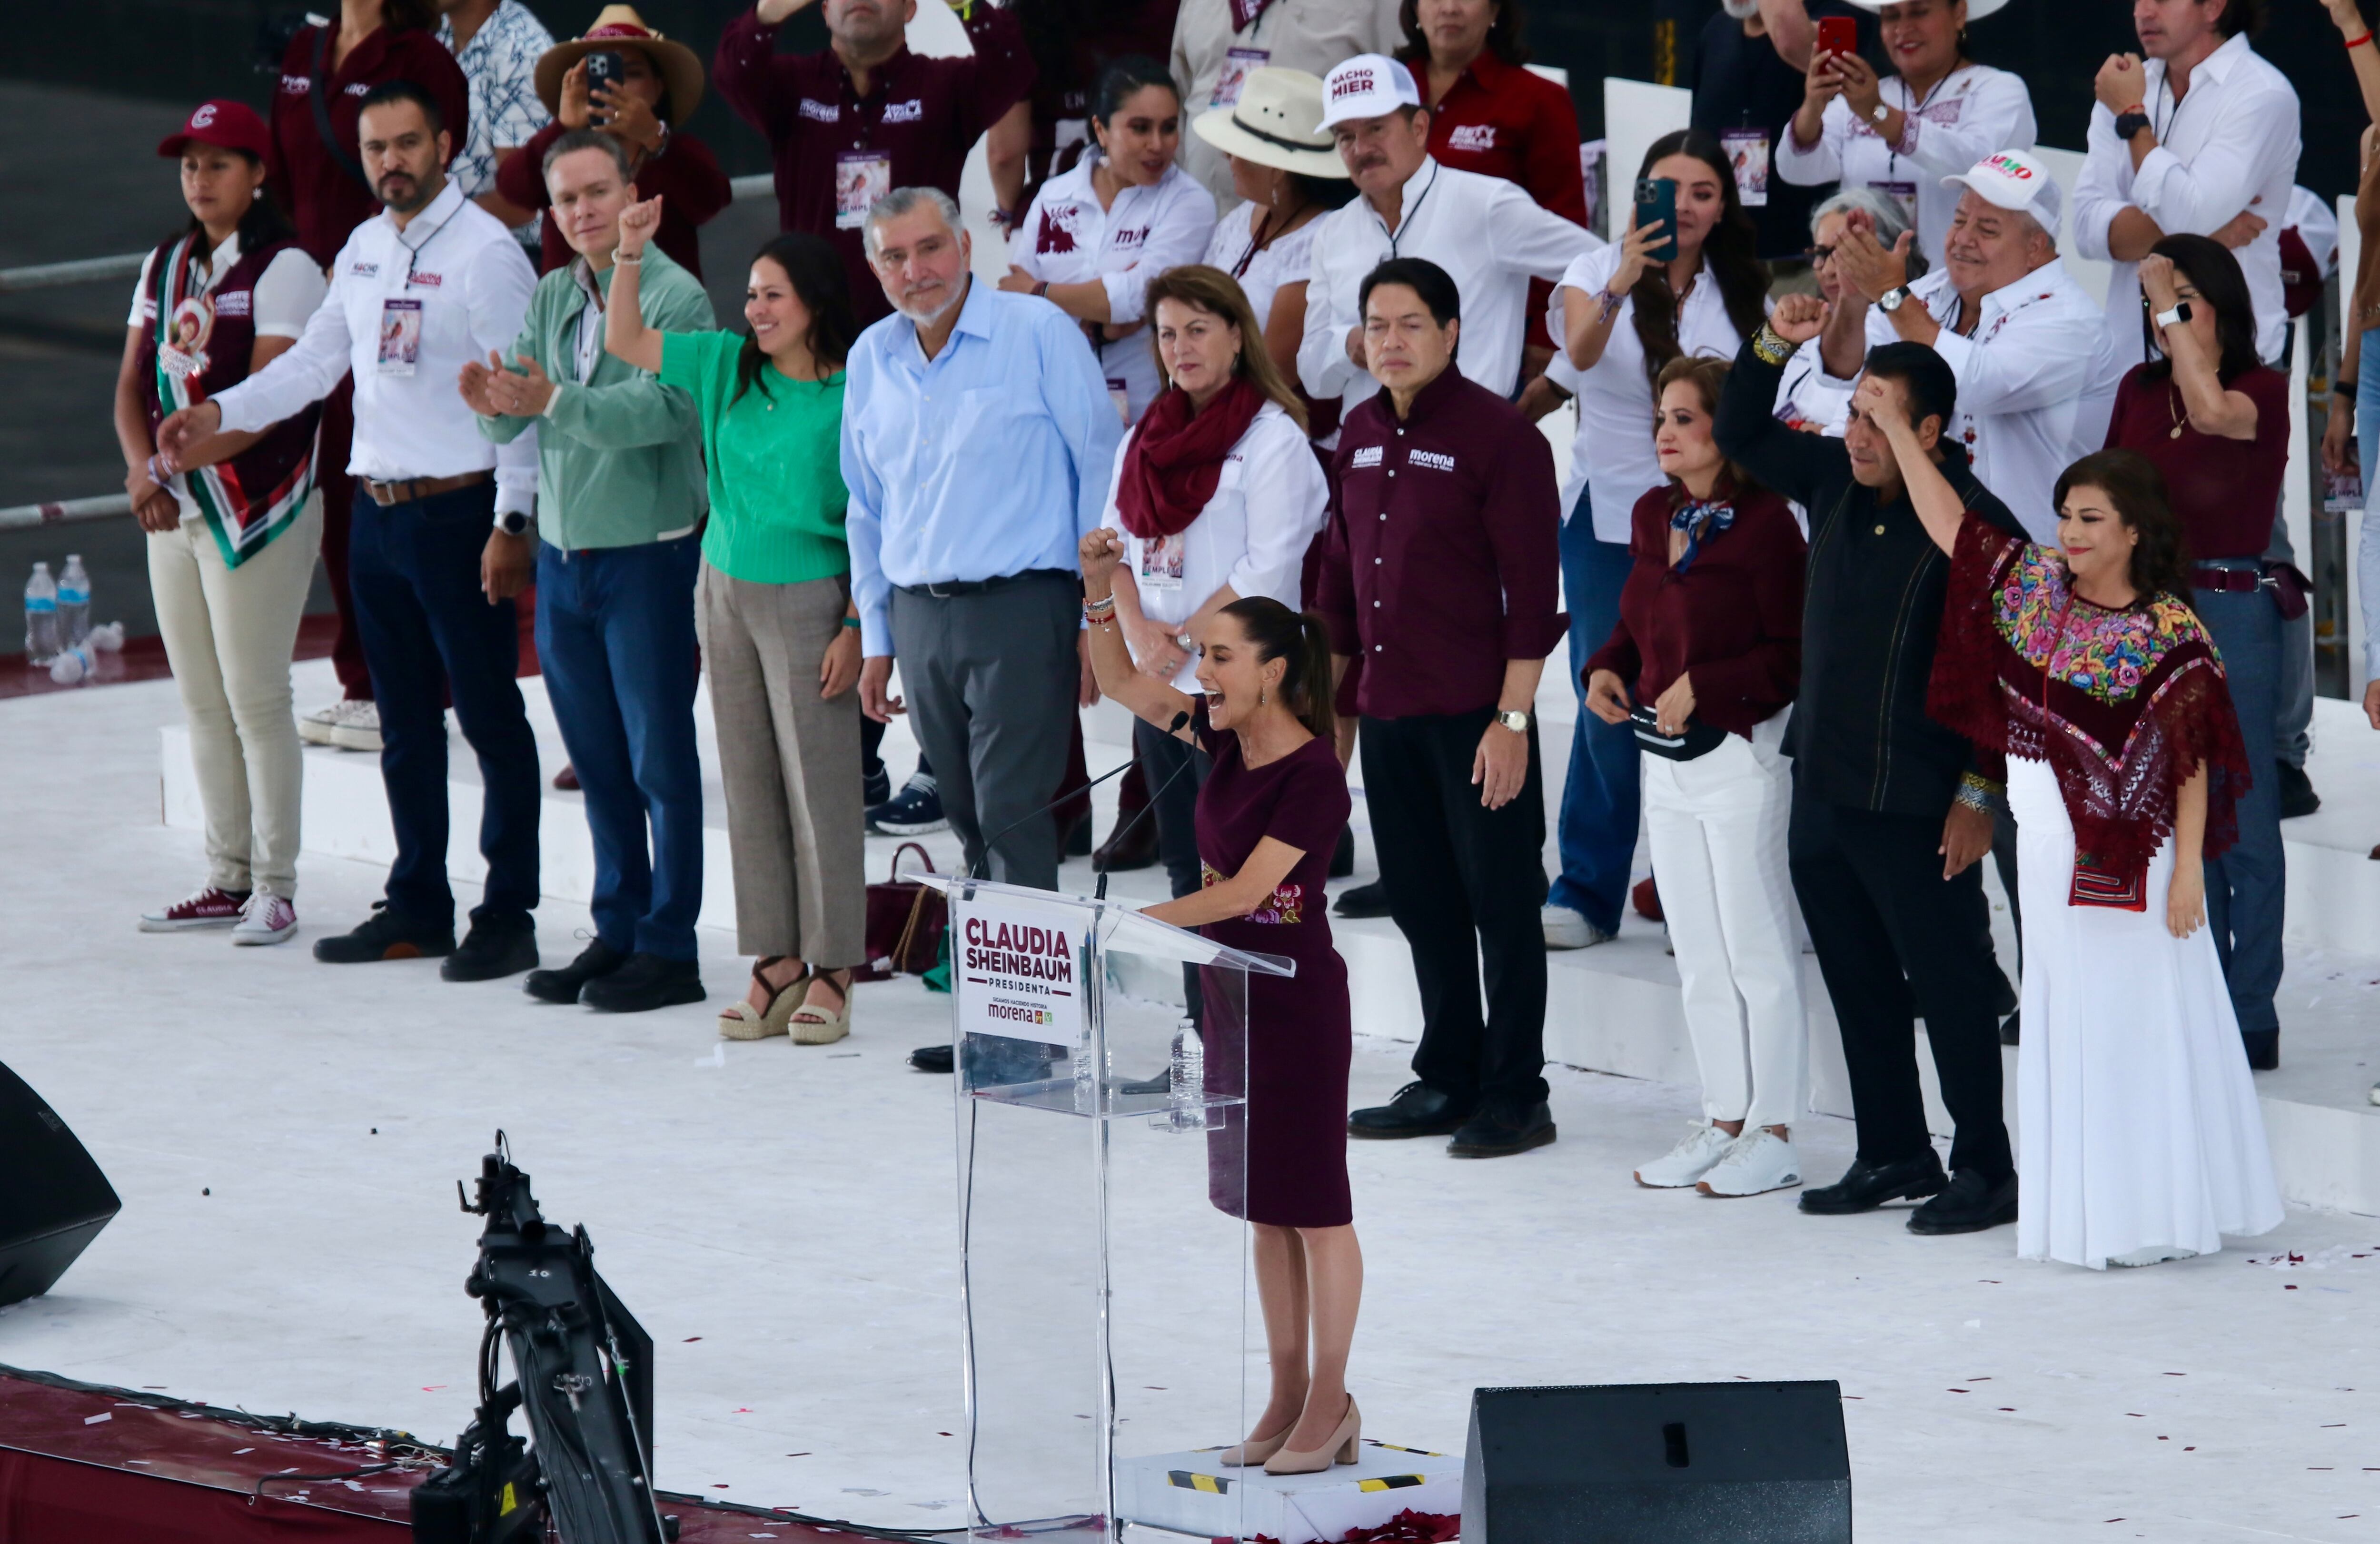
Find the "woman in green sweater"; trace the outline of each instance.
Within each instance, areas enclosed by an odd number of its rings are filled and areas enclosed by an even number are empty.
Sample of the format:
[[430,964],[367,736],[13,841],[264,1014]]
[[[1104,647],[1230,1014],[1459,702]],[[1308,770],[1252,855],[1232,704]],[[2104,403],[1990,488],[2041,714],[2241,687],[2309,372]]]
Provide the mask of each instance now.
[[839,254],[815,235],[782,235],[764,245],[751,265],[745,312],[750,332],[665,333],[645,325],[637,300],[641,252],[660,222],[658,197],[624,211],[605,333],[606,350],[691,395],[700,417],[710,505],[696,592],[697,625],[714,711],[726,798],[740,951],[757,956],[748,994],[720,1015],[722,1035],[742,1040],[788,1033],[795,1043],[828,1044],[848,1034],[851,967],[864,961],[863,820],[856,682],[862,660],[856,612],[851,602],[839,450],[845,358],[857,332]]

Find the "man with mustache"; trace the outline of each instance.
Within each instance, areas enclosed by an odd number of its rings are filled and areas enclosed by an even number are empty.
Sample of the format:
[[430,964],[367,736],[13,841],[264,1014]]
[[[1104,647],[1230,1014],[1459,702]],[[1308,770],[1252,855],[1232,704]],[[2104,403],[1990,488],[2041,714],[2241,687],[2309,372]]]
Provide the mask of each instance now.
[[[359,115],[360,163],[384,209],[354,229],[332,263],[330,291],[295,346],[237,386],[173,415],[159,429],[159,453],[169,460],[209,433],[261,430],[330,394],[352,371],[357,425],[346,469],[358,481],[348,576],[384,744],[381,764],[397,849],[384,900],[353,932],[318,941],[314,955],[328,964],[443,955],[442,977],[475,981],[520,973],[538,963],[531,914],[539,894],[537,751],[515,677],[518,652],[514,597],[530,577],[538,452],[533,431],[499,448],[486,442],[455,385],[464,366],[514,344],[536,282],[527,257],[504,225],[445,177],[452,140],[437,100],[415,83],[392,79],[365,94]],[[489,864],[483,897],[458,948],[448,877],[447,748],[442,694],[450,690],[458,723],[479,759],[484,791],[480,846]]]

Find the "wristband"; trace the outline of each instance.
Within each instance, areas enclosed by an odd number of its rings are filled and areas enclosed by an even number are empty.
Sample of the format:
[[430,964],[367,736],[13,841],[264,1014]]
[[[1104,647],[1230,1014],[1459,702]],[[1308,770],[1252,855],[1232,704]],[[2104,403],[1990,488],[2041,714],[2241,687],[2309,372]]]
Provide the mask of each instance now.
[[1050,281],[1046,280],[1037,281],[1030,293],[1035,297],[1046,298],[1050,286]]
[[2350,380],[2333,382],[2330,394],[2335,396],[2353,397],[2357,390],[2357,382]]
[[856,617],[845,614],[841,620],[842,626],[846,628],[856,630],[861,626],[860,620]]
[[638,252],[630,254],[615,252],[613,261],[615,265],[638,266],[641,264],[642,251],[640,249]]
[[1782,366],[1796,353],[1796,346],[1786,341],[1765,322],[1754,340],[1755,355],[1764,362],[1773,366]]
[[2345,40],[2343,45],[2345,49],[2350,50],[2372,42],[2374,33],[2368,30],[2364,33],[2351,39]]
[[1962,774],[1955,797],[1955,802],[1981,813],[1992,814],[1994,798],[2001,793],[2001,787],[1973,771]]

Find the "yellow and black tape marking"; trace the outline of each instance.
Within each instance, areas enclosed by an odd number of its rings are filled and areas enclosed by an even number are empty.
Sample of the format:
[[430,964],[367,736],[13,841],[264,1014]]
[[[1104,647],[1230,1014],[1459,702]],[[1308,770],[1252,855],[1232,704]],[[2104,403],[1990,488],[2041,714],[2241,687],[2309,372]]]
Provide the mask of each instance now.
[[1420,1486],[1427,1483],[1427,1477],[1420,1475],[1401,1475],[1363,1479],[1358,1482],[1359,1490],[1372,1492]]
[[1227,1494],[1231,1489],[1233,1482],[1223,1477],[1187,1471],[1168,1471],[1168,1479],[1170,1487],[1192,1489],[1215,1494]]
[[1417,1450],[1366,1439],[1364,1445],[1392,1452],[1406,1453],[1420,1456],[1442,1456],[1439,1453],[1428,1450]]

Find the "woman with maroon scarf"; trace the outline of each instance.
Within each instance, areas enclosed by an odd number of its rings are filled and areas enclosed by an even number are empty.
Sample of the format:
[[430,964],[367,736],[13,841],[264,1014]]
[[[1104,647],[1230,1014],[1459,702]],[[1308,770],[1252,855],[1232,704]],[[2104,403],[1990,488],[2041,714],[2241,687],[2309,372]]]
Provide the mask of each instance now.
[[[1262,329],[1237,282],[1218,268],[1185,264],[1160,274],[1147,293],[1160,369],[1168,383],[1119,448],[1105,524],[1124,535],[1127,552],[1115,585],[1117,616],[1137,671],[1194,695],[1200,637],[1211,617],[1236,600],[1260,594],[1298,608],[1303,554],[1326,517],[1328,485],[1305,438],[1305,419],[1296,394],[1264,346]],[[1153,795],[1160,854],[1177,898],[1201,888],[1194,818],[1197,784],[1206,773],[1204,752],[1144,723],[1135,726],[1135,749]]]

